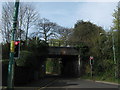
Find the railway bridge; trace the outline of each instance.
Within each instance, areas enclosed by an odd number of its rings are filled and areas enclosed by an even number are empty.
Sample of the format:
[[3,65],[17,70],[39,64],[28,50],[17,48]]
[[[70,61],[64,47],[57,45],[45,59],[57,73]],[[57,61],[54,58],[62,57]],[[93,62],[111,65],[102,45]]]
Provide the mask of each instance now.
[[61,58],[62,65],[61,70],[61,75],[65,76],[69,77],[67,76],[71,76],[75,77],[80,75],[80,61],[81,63],[80,58],[80,54],[78,50],[74,47],[64,47],[66,46],[62,47],[60,47],[52,46],[48,48],[48,56],[46,57],[53,58]]
[[[48,44],[50,44],[48,48],[48,54],[43,55],[43,57],[48,58],[60,58],[61,66],[61,71],[60,71],[62,76],[68,76],[66,77],[70,76],[74,77],[82,75],[81,74],[81,69],[82,61],[80,56],[80,52],[79,49],[76,48],[75,45],[71,45],[65,44],[63,46],[63,42],[62,45],[61,45],[57,43],[57,46],[56,44],[54,45],[50,43]],[[45,65],[45,62],[41,63]],[[44,72],[46,72],[45,69]]]

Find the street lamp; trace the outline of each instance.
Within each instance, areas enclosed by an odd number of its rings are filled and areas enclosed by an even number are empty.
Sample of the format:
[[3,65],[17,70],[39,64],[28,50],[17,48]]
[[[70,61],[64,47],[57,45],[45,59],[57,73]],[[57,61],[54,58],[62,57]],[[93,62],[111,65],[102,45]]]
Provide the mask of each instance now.
[[[115,44],[114,33],[113,35],[114,31],[118,31],[116,30],[112,30],[112,43],[113,55],[114,60],[113,58],[114,61],[115,69],[114,75],[115,73],[115,79],[117,76],[117,68],[116,55]],[[100,37],[102,35],[104,35],[104,33],[100,33]]]
[[119,19],[120,15],[119,10],[120,12],[119,8],[120,10],[120,0],[118,3],[118,31],[119,29]]
[[115,71],[115,77],[117,77],[117,68],[116,63],[117,65],[116,60],[116,55],[115,51],[116,53],[115,46],[115,41],[113,33],[113,31],[117,31],[116,30],[112,30],[112,41],[113,51],[114,59]]

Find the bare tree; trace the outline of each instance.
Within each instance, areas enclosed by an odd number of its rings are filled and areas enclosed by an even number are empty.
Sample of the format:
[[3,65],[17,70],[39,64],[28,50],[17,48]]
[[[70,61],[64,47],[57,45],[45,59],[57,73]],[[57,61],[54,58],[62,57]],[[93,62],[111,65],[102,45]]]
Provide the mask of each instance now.
[[69,40],[71,33],[72,35],[73,29],[71,28],[67,28],[61,27],[58,32],[60,36],[60,39],[66,42],[67,41]]
[[2,34],[5,42],[8,42],[6,43],[10,42],[10,35],[12,27],[12,21],[13,7],[13,3],[5,3],[2,8]]
[[[37,11],[36,12],[34,6],[33,6],[29,3],[20,3],[19,12],[18,21],[18,25],[17,29],[15,33],[16,33],[16,39],[18,38],[22,39],[26,39],[27,40],[29,30],[34,24],[39,17],[39,15]],[[13,16],[14,3],[10,2],[8,3],[3,4],[2,9],[2,30],[3,36],[5,40],[5,42],[9,42],[10,40],[10,36],[12,28]]]
[[[2,30],[0,26],[0,43],[3,41],[2,36]],[[1,26],[1,21],[0,24]]]
[[29,28],[34,25],[36,24],[34,23],[38,20],[39,16],[38,12],[36,12],[33,6],[29,4],[30,5],[26,5],[25,9],[26,7],[25,20],[24,26],[27,26],[25,27],[26,31],[26,35],[25,38],[26,36],[26,40],[27,42]]
[[36,25],[36,29],[39,31],[32,33],[33,36],[37,36],[44,39],[46,42],[52,37],[58,36],[57,35],[55,31],[57,26],[57,24],[52,22],[51,22],[47,19],[45,18],[41,18],[43,19],[40,19]]

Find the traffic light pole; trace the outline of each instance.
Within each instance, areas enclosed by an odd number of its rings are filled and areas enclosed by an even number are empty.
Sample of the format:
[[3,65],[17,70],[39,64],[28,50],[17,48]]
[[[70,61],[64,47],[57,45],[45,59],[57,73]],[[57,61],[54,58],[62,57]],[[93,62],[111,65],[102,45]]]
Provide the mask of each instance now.
[[90,63],[91,73],[91,79],[93,79],[93,70],[94,58],[93,56],[90,56],[90,61],[89,59]]
[[14,11],[13,22],[13,26],[11,39],[10,52],[9,60],[8,71],[8,77],[7,88],[9,89],[13,89],[13,85],[14,75],[14,44],[15,36],[15,32],[17,25],[18,12],[19,4],[19,0],[16,0],[15,5]]
[[91,65],[91,77],[93,80],[93,67],[91,63],[90,67]]

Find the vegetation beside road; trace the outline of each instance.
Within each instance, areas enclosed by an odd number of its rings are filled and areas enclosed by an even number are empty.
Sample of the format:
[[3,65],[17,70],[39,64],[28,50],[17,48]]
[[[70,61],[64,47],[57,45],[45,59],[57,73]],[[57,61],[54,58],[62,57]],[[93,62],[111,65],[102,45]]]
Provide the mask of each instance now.
[[109,77],[108,77],[104,75],[105,76],[92,76],[94,77],[88,76],[83,76],[79,78],[90,80],[99,81],[101,81],[110,82],[118,84],[120,84],[120,79],[119,78]]
[[[45,44],[45,42],[41,40],[37,40],[37,42],[34,38],[30,40],[31,42],[27,44],[31,44],[28,46],[29,45],[25,46],[27,45],[23,43],[20,43],[24,45],[21,45],[20,57],[16,60],[15,61],[15,71],[14,69],[15,77],[14,75],[15,80],[14,78],[15,85],[22,85],[32,81],[43,76],[43,74],[41,71],[39,77],[35,77],[36,73],[42,70],[39,69],[41,69],[40,67],[45,58],[40,57],[44,54],[47,54],[47,48],[48,46],[46,42]],[[9,53],[7,54],[4,53],[9,52],[9,47],[7,47],[7,50],[5,46],[7,45],[5,44],[3,44],[3,50],[4,50],[2,54],[5,54],[2,60],[2,77],[3,75],[2,79],[3,77],[2,81],[3,85],[7,85],[7,77],[8,69],[9,57]],[[8,46],[10,44],[8,43],[7,43]],[[43,52],[38,52],[41,51]],[[35,46],[37,47],[34,47]]]

